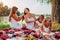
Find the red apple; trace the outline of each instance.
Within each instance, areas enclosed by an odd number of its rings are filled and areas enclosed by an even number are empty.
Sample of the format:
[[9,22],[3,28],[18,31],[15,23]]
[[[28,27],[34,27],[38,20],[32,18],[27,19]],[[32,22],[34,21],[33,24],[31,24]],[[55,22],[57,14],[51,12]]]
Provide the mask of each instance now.
[[10,33],[14,33],[14,30],[10,29],[12,30],[7,31]]
[[9,36],[5,34],[4,33],[1,37],[4,39],[10,38],[9,37]]
[[19,37],[20,35],[21,34],[16,34],[14,35]]
[[56,35],[60,37],[60,33],[56,33],[58,34]]
[[10,30],[7,28],[2,29],[5,31],[6,31]]
[[16,33],[18,31],[22,31],[19,29],[15,29]]
[[24,30],[24,32],[32,32],[32,30]]
[[34,37],[38,38],[40,36],[37,34],[33,34]]
[[2,29],[1,31],[0,29],[0,35],[4,34],[3,33]]

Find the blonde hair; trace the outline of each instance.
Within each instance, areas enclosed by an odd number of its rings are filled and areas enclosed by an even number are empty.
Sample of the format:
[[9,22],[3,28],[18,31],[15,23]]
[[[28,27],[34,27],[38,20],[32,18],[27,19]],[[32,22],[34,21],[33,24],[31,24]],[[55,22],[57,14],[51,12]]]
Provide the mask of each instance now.
[[43,20],[42,25],[44,25],[48,20],[51,24],[49,25],[52,26],[52,21],[51,17],[47,17]]

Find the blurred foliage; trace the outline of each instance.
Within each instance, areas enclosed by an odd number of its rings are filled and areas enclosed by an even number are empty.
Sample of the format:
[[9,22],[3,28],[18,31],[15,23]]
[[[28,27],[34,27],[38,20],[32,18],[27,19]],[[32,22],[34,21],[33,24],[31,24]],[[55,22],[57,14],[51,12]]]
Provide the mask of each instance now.
[[56,30],[60,32],[60,24],[58,23],[53,23],[52,25],[52,29]]
[[[56,23],[52,23],[52,29],[55,30],[59,31],[60,33],[60,24]],[[0,29],[6,28],[10,28],[10,24],[0,24]]]
[[10,28],[10,25],[8,24],[0,24],[0,29],[6,28]]
[[2,3],[0,3],[0,16],[5,16],[9,15],[11,9],[6,5],[4,7]]
[[0,25],[2,23],[3,19],[3,17],[0,17]]
[[47,3],[48,4],[52,2],[52,0],[37,0],[37,2],[43,3]]

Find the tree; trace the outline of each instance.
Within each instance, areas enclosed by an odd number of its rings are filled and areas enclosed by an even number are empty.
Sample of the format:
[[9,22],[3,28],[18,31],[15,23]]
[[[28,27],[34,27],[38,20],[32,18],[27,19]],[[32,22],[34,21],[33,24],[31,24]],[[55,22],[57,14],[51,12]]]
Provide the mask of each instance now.
[[11,9],[7,7],[9,6],[5,5],[4,7],[2,3],[0,3],[0,16],[8,16],[10,12]]
[[47,2],[45,3],[52,3],[52,17],[53,21],[55,21],[59,23],[60,23],[60,0],[42,0],[38,0],[41,1],[43,4],[44,2],[45,1]]
[[37,2],[44,3],[44,2],[48,4],[52,2],[52,0],[37,0]]
[[59,23],[60,23],[60,0],[52,0],[52,13],[53,19]]

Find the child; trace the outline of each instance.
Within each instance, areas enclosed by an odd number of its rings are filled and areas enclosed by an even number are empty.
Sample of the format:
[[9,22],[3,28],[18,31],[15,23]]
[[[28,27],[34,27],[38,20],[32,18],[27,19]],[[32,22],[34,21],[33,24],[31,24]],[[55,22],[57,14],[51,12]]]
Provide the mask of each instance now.
[[35,29],[35,31],[38,33],[36,34],[40,34],[40,24],[41,26],[43,19],[44,21],[44,15],[40,15],[36,21],[34,25]]
[[51,30],[52,22],[50,17],[46,17],[44,20],[42,25],[41,26],[41,32],[45,39],[48,40],[56,40],[53,35],[55,34],[51,32]]

